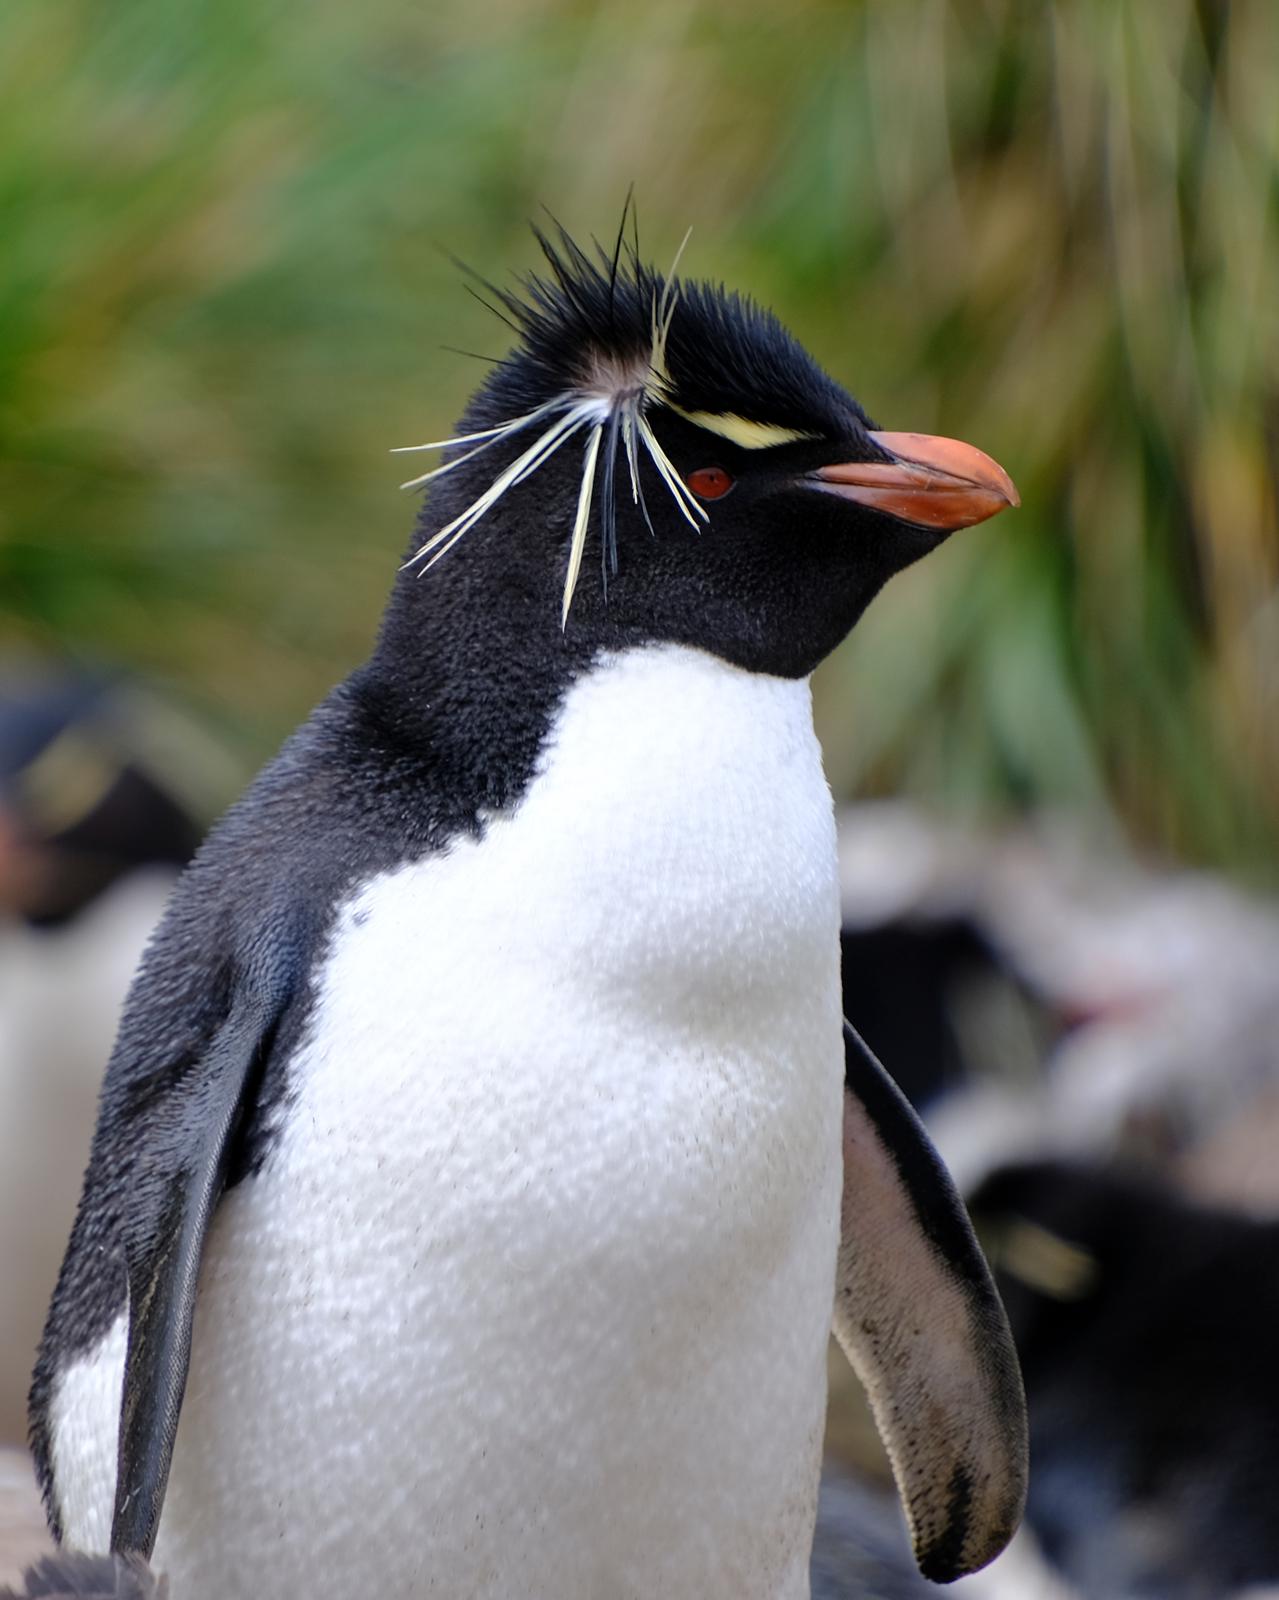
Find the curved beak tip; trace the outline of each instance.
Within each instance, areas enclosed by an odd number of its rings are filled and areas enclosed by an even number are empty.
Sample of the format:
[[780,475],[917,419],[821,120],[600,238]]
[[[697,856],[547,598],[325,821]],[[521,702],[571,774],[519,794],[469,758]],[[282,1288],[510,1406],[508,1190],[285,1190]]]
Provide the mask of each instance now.
[[916,433],[872,432],[869,437],[889,460],[842,463],[820,468],[811,476],[817,486],[917,526],[947,532],[975,524],[1021,503],[1009,474],[987,454],[961,441]]

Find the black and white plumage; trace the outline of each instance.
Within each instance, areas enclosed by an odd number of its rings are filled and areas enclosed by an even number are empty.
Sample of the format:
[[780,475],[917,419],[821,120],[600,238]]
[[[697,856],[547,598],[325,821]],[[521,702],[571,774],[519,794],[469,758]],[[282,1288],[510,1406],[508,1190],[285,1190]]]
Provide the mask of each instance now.
[[133,988],[110,1065],[81,1208],[48,1321],[33,1393],[33,1436],[53,1525],[73,1544],[154,1552],[180,1594],[349,1587],[381,1551],[380,1593],[786,1597],[805,1593],[823,1422],[825,1341],[831,1319],[875,1401],[924,1571],[944,1579],[990,1558],[1015,1526],[1024,1490],[1024,1412],[1006,1324],[961,1207],[913,1116],[840,1016],[834,822],[812,727],[807,678],[891,574],[1016,497],[1003,471],[968,445],[872,431],[863,412],[766,313],[716,289],[664,281],[624,253],[590,258],[564,239],[513,314],[522,342],[476,395],[432,490],[370,659],[328,697],[216,830],[181,883]]

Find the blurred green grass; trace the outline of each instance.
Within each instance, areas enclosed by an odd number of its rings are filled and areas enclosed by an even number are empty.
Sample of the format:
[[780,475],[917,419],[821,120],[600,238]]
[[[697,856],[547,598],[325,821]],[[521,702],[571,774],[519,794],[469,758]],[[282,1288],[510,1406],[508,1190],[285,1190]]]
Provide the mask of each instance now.
[[892,587],[817,681],[819,720],[838,794],[902,792],[981,816],[1049,806],[1127,833],[1140,847],[1274,882],[1279,864],[1279,629],[1276,443],[1279,436],[1279,9],[1264,0],[1080,0],[1044,7],[990,0],[578,3],[562,0],[412,7],[390,0],[5,0],[0,26],[0,579],[7,642],[44,654],[129,663],[223,730],[249,766],[364,652],[412,515],[387,447],[445,434],[482,369],[441,344],[500,354],[506,332],[467,296],[445,250],[498,277],[533,260],[525,222],[545,202],[576,231],[608,233],[633,181],[646,252],[662,263],[692,222],[687,270],[747,288],[779,312],[884,426],[958,434],[991,451],[1015,476],[1024,510],[965,535]]

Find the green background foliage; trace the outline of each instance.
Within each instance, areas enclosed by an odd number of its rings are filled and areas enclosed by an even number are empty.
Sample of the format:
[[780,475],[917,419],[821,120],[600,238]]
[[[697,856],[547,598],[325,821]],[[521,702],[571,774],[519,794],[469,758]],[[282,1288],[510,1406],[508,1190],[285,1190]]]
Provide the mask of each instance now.
[[1074,0],[1054,6],[995,0],[600,1],[88,0],[5,0],[0,22],[0,583],[7,643],[37,654],[131,665],[223,731],[249,767],[365,649],[413,514],[388,446],[445,435],[483,368],[442,344],[501,355],[507,331],[467,296],[450,250],[497,279],[534,263],[526,222],[544,202],[574,231],[610,235],[634,182],[644,251],[662,265],[692,222],[686,270],[747,289],[772,306],[884,426],[955,434],[988,449],[1018,481],[1024,509],[964,535],[892,586],[817,681],[819,720],[838,794],[902,792],[979,816],[1060,807],[1158,852],[1273,880],[1279,832],[1279,628],[1276,448],[1279,431],[1279,8],[1265,0]]

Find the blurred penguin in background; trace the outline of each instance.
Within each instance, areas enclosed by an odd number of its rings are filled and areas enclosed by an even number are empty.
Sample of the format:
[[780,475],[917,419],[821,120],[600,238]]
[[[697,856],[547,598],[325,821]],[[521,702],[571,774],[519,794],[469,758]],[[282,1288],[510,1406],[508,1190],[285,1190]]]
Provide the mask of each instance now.
[[[1279,1580],[1279,1537],[1270,1488],[1279,1470],[1279,1389],[1272,1358],[1279,1304],[1279,909],[1207,874],[1142,867],[1118,850],[1098,851],[1046,825],[989,835],[942,823],[905,804],[855,806],[841,816],[845,1012],[896,1071],[962,1185],[1009,1313],[1028,1393],[1032,1469],[1025,1527],[1004,1557],[954,1590],[969,1600],[1256,1600]],[[828,1538],[857,1525],[857,1500],[832,1479]]]
[[0,1446],[25,1443],[27,1393],[37,1340],[86,1160],[104,1057],[130,977],[178,870],[192,855],[201,831],[186,800],[175,793],[166,762],[150,747],[174,737],[152,703],[104,678],[75,674],[45,674],[13,666],[0,671]]
[[1275,1519],[1273,1485],[1279,1464],[1279,1381],[1274,1364],[1275,1331],[1279,1323],[1279,1220],[1263,1221],[1188,1200],[1150,1178],[1103,1165],[1042,1161],[1001,1167],[969,1199],[1013,1324],[1027,1389],[1033,1463],[1027,1517],[1047,1562],[1087,1600],[1218,1600],[1279,1579],[1279,1520]]

